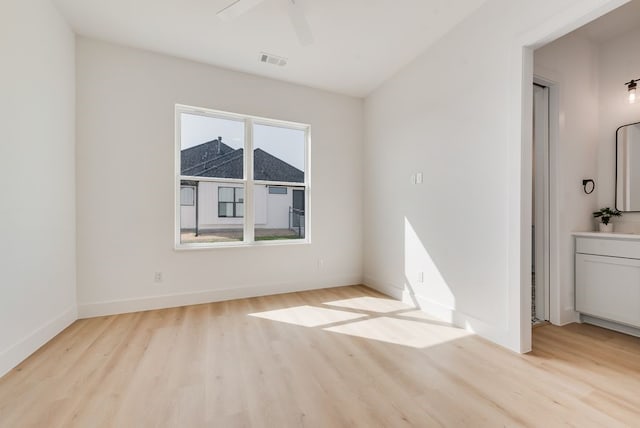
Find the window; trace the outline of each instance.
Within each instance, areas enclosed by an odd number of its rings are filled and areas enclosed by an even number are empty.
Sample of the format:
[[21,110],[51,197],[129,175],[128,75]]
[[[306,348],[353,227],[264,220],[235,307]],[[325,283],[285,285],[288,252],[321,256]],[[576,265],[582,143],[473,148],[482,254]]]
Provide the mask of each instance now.
[[176,190],[177,194],[176,223],[176,244],[177,248],[204,247],[273,242],[309,242],[307,206],[309,206],[309,126],[301,124],[176,105]]
[[244,217],[244,188],[222,187],[218,187],[218,217]]
[[180,201],[181,206],[193,206],[195,202],[195,187],[189,186],[181,186],[180,199],[181,203]]
[[274,194],[287,195],[288,193],[288,189],[285,187],[280,187],[270,186],[269,189],[269,194]]

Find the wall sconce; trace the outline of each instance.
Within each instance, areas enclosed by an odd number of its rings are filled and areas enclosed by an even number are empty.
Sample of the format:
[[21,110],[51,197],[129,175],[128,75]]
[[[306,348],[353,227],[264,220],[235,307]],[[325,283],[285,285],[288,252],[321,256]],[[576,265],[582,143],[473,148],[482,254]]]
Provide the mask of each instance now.
[[636,92],[637,84],[640,80],[640,79],[634,79],[624,84],[627,86],[628,90],[628,97],[629,103],[635,103],[636,99]]

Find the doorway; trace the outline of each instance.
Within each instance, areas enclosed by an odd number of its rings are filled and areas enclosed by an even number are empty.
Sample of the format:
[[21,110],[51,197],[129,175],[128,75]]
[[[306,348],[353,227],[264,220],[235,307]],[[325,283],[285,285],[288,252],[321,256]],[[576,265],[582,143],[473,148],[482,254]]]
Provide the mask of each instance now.
[[549,320],[550,294],[550,279],[549,275],[550,255],[550,167],[550,87],[534,81],[533,86],[533,133],[532,156],[532,211],[531,240],[532,244],[531,255],[531,321],[533,325],[544,322]]
[[290,228],[297,231],[299,237],[305,237],[305,191],[303,190],[294,189],[292,192],[292,204],[290,224]]
[[[601,2],[576,2],[560,16],[541,22],[513,41],[513,52],[511,64],[513,71],[509,73],[514,84],[513,109],[516,114],[510,134],[514,140],[520,139],[521,144],[511,152],[511,164],[520,166],[509,173],[509,182],[520,183],[519,188],[509,191],[514,197],[510,199],[513,224],[509,229],[511,245],[520,250],[508,259],[513,269],[509,269],[508,274],[514,285],[512,290],[520,296],[519,304],[511,306],[510,318],[519,324],[519,340],[515,346],[522,352],[530,352],[532,344],[531,314],[532,274],[531,251],[533,247],[531,226],[533,178],[531,169],[533,165],[533,111],[534,51],[624,5],[629,0],[605,0]],[[550,208],[551,218],[550,227],[551,247],[549,275],[551,281],[548,318],[553,324],[562,325],[575,321],[569,287],[572,287],[572,272],[567,273],[567,267],[571,270],[571,261],[567,259],[566,240],[571,238],[561,227],[561,212],[556,208],[563,195],[560,188],[564,181],[559,180],[560,125],[560,96],[555,83],[563,84],[562,91],[566,90],[565,83],[570,80],[571,74],[554,73],[552,67],[541,71],[553,81],[550,87],[551,114],[554,119],[551,123],[551,183]]]

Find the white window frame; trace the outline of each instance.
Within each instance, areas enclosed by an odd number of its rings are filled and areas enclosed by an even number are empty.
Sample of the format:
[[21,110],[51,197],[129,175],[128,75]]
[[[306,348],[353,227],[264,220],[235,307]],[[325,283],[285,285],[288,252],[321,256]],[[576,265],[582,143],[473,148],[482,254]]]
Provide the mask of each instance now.
[[[227,112],[205,108],[175,104],[175,136],[174,173],[175,179],[174,192],[175,222],[174,227],[175,249],[180,250],[259,246],[272,246],[306,244],[311,244],[311,217],[310,213],[311,191],[311,134],[310,125],[306,124]],[[227,184],[242,184],[245,190],[243,241],[233,242],[201,243],[181,243],[180,214],[180,184],[182,180],[205,181]],[[221,119],[243,121],[245,128],[244,139],[243,179],[238,179],[188,176],[181,176],[181,117],[183,113]],[[275,126],[305,131],[305,159],[304,182],[285,182],[265,180],[254,180],[253,175],[254,160],[253,145],[253,125]],[[305,237],[300,239],[289,239],[262,241],[255,241],[254,189],[255,185],[298,187],[305,189]]]

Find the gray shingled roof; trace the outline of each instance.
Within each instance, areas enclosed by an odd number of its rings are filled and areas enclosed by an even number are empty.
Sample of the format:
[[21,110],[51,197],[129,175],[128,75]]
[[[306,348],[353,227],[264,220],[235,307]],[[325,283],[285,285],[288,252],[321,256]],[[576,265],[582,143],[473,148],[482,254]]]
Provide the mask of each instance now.
[[304,172],[296,168],[276,157],[261,149],[254,149],[254,178],[257,180],[304,183]]
[[[234,149],[216,139],[181,151],[181,174],[190,176],[243,179],[243,149]],[[304,183],[304,172],[261,149],[254,149],[254,176],[256,180],[262,180]]]

